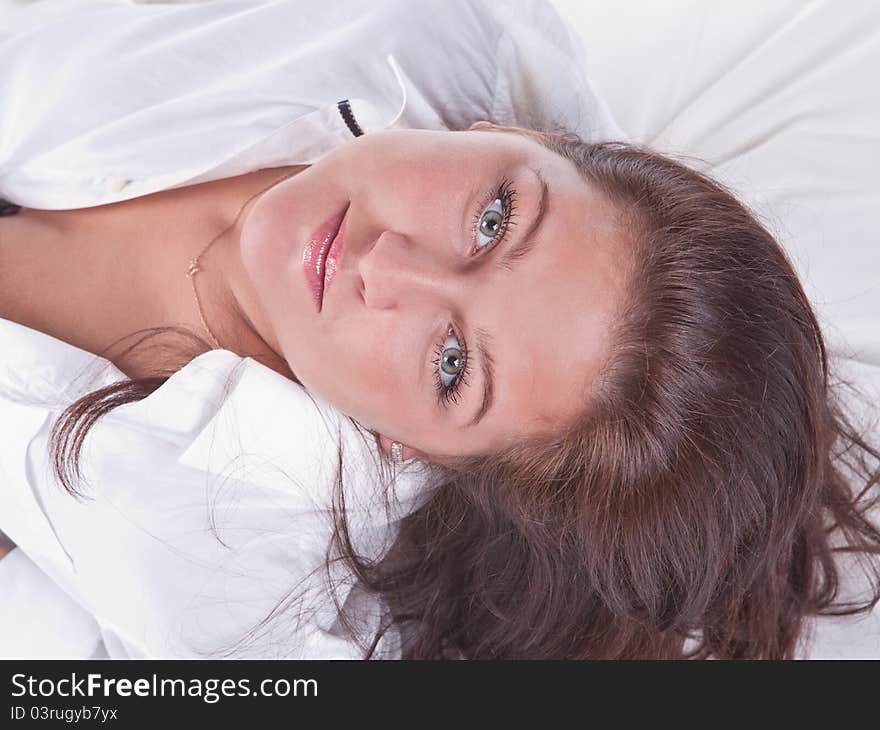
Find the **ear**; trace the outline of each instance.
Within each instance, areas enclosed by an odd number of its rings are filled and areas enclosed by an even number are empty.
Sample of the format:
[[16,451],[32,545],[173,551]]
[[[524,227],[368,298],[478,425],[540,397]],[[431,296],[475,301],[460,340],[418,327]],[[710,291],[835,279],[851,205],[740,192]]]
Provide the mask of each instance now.
[[534,139],[540,142],[541,138],[545,136],[543,133],[521,127],[497,125],[487,121],[481,120],[473,123],[467,131],[477,131],[482,130],[504,132],[514,133],[525,137]]
[[479,121],[475,122],[468,128],[468,131],[482,130],[486,129],[488,130],[499,129],[496,125],[484,120]]
[[[412,458],[417,458],[426,461],[431,461],[427,455],[420,451],[403,444],[402,456],[404,461],[407,461]],[[385,436],[383,433],[379,435],[380,446],[385,454],[390,458],[391,456],[391,450],[392,440]]]
[[485,130],[491,132],[503,132],[509,130],[509,127],[503,127],[481,119],[481,120],[472,124],[468,129],[469,132],[478,132],[481,130]]

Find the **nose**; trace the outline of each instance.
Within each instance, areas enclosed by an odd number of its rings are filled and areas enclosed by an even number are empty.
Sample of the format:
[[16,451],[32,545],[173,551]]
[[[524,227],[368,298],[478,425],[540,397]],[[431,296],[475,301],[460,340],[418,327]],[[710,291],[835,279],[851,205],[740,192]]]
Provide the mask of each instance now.
[[359,261],[358,268],[364,284],[364,298],[368,307],[380,309],[389,309],[397,307],[404,303],[414,304],[439,303],[443,305],[462,293],[463,281],[462,274],[455,269],[452,262],[455,255],[451,243],[445,248],[416,242],[407,236],[386,230],[379,237],[374,245]]

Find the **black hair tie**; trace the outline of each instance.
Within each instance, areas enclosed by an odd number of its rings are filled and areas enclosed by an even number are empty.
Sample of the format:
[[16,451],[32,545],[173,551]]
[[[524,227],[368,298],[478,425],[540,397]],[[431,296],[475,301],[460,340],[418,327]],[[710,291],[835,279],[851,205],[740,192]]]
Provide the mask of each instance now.
[[355,137],[362,136],[364,133],[355,118],[348,99],[345,99],[337,102],[337,108],[346,125]]

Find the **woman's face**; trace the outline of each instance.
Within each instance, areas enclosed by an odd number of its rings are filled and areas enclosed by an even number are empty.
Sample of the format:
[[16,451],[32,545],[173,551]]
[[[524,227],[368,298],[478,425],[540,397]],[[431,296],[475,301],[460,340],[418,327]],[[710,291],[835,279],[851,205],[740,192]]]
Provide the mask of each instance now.
[[[442,463],[444,457],[488,453],[515,437],[563,423],[582,409],[604,354],[613,308],[622,291],[622,270],[626,254],[611,205],[581,178],[573,165],[528,136],[480,123],[469,131],[381,130],[356,138],[297,175],[275,186],[256,201],[241,230],[241,258],[273,339],[302,385],[366,427],[381,434],[384,448],[394,439],[405,444],[404,454]],[[347,206],[343,254],[319,311],[303,269],[304,246],[312,231]],[[540,225],[529,232],[540,211]],[[548,187],[542,203],[542,178]]]

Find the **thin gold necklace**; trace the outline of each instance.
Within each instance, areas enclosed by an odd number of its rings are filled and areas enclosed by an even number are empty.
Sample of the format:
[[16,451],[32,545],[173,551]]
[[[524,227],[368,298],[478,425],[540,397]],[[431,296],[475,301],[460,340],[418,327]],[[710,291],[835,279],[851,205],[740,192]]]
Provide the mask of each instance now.
[[294,170],[279,178],[247,199],[239,209],[232,223],[205,246],[201,253],[190,261],[187,272],[187,276],[191,282],[197,305],[201,322],[205,330],[211,339],[214,348],[223,349],[221,345],[206,321],[201,302],[195,282],[195,275],[203,270],[201,266],[201,259],[212,245],[236,225],[243,210],[251,200],[284,180],[302,170],[298,165]]

